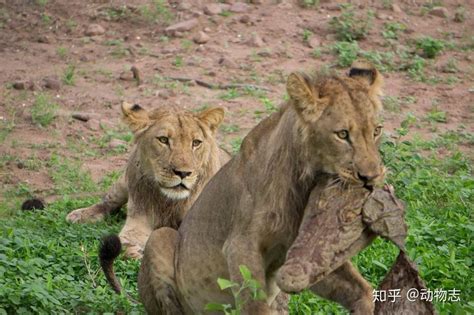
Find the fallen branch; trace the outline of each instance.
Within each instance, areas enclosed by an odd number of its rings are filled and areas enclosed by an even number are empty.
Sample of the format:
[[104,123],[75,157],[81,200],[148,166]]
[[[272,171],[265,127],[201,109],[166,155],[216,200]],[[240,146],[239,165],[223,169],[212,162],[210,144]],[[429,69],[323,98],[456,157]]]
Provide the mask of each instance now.
[[195,82],[196,84],[206,88],[213,89],[224,89],[222,90],[231,89],[248,89],[261,90],[271,92],[272,90],[266,87],[257,85],[249,84],[215,84],[211,83],[198,79],[189,78],[181,77],[163,77],[167,80],[173,80],[181,82]]

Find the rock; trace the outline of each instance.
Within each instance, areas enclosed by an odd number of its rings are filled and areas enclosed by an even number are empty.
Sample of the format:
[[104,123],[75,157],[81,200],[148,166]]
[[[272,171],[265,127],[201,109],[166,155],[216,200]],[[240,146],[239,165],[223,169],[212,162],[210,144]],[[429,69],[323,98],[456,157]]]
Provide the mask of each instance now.
[[164,91],[159,91],[158,96],[164,99],[170,99],[168,98],[172,97],[176,96],[176,93],[174,91],[170,90],[162,90]]
[[253,32],[249,40],[245,43],[249,46],[254,47],[262,47],[265,45],[263,41],[260,36],[257,33]]
[[36,39],[38,43],[43,43],[48,44],[56,42],[53,39],[46,35],[42,34],[41,34],[39,35],[38,35],[37,39]]
[[228,9],[232,12],[237,13],[244,13],[248,11],[249,9],[249,5],[245,3],[241,2],[237,2],[233,4],[232,4],[230,8]]
[[34,90],[34,83],[31,81],[17,81],[12,84],[12,85],[14,89],[19,90]]
[[316,36],[312,36],[304,43],[310,48],[316,48],[321,46],[321,43],[318,37]]
[[263,4],[263,0],[250,0],[249,3],[250,3],[258,5],[259,4]]
[[207,43],[210,39],[210,36],[205,33],[201,31],[200,31],[193,37],[193,41],[198,44],[203,44]]
[[383,20],[387,20],[388,18],[389,17],[385,14],[380,12],[377,12],[375,15],[377,19]]
[[249,15],[245,15],[241,16],[239,20],[241,23],[248,24],[251,22],[251,19]]
[[61,87],[61,83],[58,77],[56,76],[48,76],[50,77],[45,77],[42,82],[43,83],[43,87],[48,89],[55,90],[59,90]]
[[101,25],[97,24],[90,24],[87,28],[85,32],[85,35],[88,36],[96,36],[103,35],[105,32],[105,30]]
[[77,112],[79,113],[74,113],[71,115],[73,119],[74,119],[85,122],[89,121],[90,119],[91,118],[89,114],[85,113],[81,113]]
[[443,7],[435,7],[428,13],[431,15],[440,17],[444,18],[448,17],[449,12],[448,9],[447,9]]
[[222,8],[219,4],[215,3],[209,3],[211,4],[207,4],[203,9],[203,12],[207,15],[211,15],[209,16],[221,14],[223,10]]
[[392,4],[391,8],[394,13],[401,13],[403,12],[400,7],[396,4]]
[[329,11],[340,11],[341,9],[340,5],[337,3],[330,3],[326,5],[325,4],[324,8]]
[[196,19],[191,19],[189,20],[183,21],[176,24],[170,26],[165,29],[165,34],[172,36],[176,36],[180,34],[178,33],[186,32],[191,30],[198,25],[198,20]]
[[120,74],[119,79],[125,81],[134,81],[135,79],[133,73],[130,71],[122,71]]
[[233,61],[225,57],[221,57],[218,62],[219,64],[220,65],[229,68],[238,68],[238,64]]
[[129,144],[125,141],[118,139],[112,139],[109,143],[109,147],[112,149],[120,148],[123,147],[127,147],[128,145]]
[[186,11],[191,9],[192,8],[192,4],[184,1],[180,3],[179,4],[177,7],[178,10],[181,11]]

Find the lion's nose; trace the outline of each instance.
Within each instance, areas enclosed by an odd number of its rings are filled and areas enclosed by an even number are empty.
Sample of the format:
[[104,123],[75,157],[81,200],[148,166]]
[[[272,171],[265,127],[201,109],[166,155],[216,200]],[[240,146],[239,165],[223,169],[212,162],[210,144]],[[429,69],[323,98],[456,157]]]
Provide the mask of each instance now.
[[371,182],[375,179],[381,175],[379,173],[365,174],[358,172],[357,174],[359,179],[364,182],[364,184],[370,183]]
[[174,174],[178,176],[182,179],[184,179],[184,178],[189,176],[193,173],[192,172],[186,171],[184,171],[173,169]]

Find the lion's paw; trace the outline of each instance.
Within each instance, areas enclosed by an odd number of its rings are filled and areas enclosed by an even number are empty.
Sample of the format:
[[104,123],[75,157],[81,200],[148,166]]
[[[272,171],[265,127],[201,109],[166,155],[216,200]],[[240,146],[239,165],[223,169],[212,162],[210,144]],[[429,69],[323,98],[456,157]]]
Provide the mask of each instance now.
[[124,252],[125,257],[132,259],[141,259],[143,256],[143,248],[142,248],[138,245],[128,245],[127,247],[126,245],[125,254]]
[[71,223],[91,223],[99,221],[103,219],[104,218],[104,214],[100,212],[98,212],[96,208],[93,206],[92,207],[77,209],[70,212],[66,217],[66,221],[70,222]]

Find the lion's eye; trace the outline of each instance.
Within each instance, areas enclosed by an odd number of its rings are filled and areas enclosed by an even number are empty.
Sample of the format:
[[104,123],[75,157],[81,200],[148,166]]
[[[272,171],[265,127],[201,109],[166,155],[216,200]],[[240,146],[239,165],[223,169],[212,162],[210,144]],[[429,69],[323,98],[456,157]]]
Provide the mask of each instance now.
[[193,139],[192,145],[193,147],[197,147],[201,145],[202,141],[200,140],[196,140],[198,139],[194,140]]
[[342,131],[337,131],[336,134],[340,139],[347,140],[349,136],[349,132],[346,130],[340,130]]
[[162,143],[165,144],[169,144],[169,139],[168,137],[161,136],[159,137],[156,138]]
[[377,128],[376,126],[374,133],[374,137],[376,137],[380,135],[382,131],[383,126],[382,128],[382,126],[378,126]]

